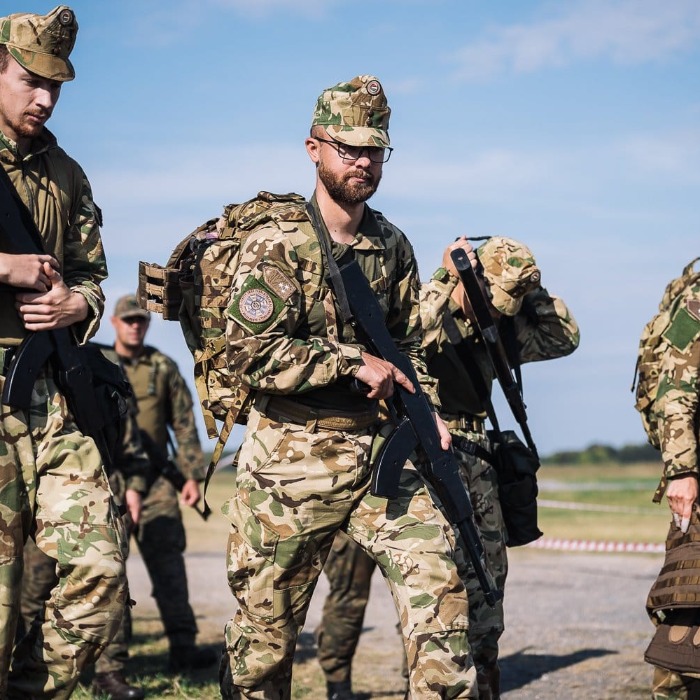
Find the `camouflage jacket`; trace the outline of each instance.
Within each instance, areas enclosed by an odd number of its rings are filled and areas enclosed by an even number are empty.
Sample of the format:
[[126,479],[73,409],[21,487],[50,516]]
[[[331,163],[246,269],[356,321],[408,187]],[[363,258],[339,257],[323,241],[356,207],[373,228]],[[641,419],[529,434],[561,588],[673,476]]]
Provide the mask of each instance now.
[[[122,502],[124,489],[133,489],[144,495],[147,491],[147,482],[149,466],[149,460],[142,443],[136,417],[138,410],[135,398],[129,402],[129,410],[124,420],[121,448],[114,457],[114,465],[113,470],[117,474],[110,474],[110,482],[117,498]],[[121,366],[121,362],[118,354],[112,347],[95,343],[107,359]]]
[[175,362],[170,358],[153,347],[145,346],[141,355],[133,359],[122,357],[120,359],[133,389],[138,407],[137,422],[140,429],[148,434],[161,451],[166,455],[168,450],[168,427],[172,428],[177,444],[178,455],[177,463],[185,477],[200,481],[204,479],[205,466],[204,459],[195,424],[192,396]]
[[[329,396],[336,392],[344,410],[352,410],[368,400],[349,391],[350,380],[362,363],[361,354],[364,350],[351,327],[342,323],[333,295],[324,278],[317,234],[301,211],[294,222],[264,225],[249,234],[242,244],[239,266],[234,280],[227,330],[228,355],[232,370],[242,382],[253,389],[272,394],[295,394],[300,401],[310,403],[314,394]],[[385,313],[387,326],[398,347],[410,358],[429,399],[439,406],[434,380],[427,375],[421,343],[421,332],[418,302],[419,288],[417,266],[412,247],[402,232],[391,224],[378,212],[367,208],[351,247],[355,257],[372,286]],[[347,247],[332,243],[333,255],[337,259]]]
[[669,329],[664,335],[669,344],[661,363],[659,381],[654,411],[659,423],[659,431],[665,474],[668,478],[692,473],[699,474],[698,456],[700,415],[699,411],[700,371],[700,283],[689,290],[687,297],[673,317]]
[[[104,297],[99,283],[107,277],[107,268],[99,228],[99,212],[93,201],[90,185],[80,166],[59,147],[54,136],[45,128],[42,135],[35,139],[30,153],[23,157],[19,155],[16,145],[0,132],[0,161],[21,199],[31,213],[43,240],[45,252],[54,255],[60,264],[62,276],[68,287],[84,296],[88,303],[88,316],[83,322],[73,327],[78,341],[83,342],[90,338],[97,329],[103,311]],[[14,295],[10,292],[0,292],[0,345],[15,345],[20,343],[25,334],[24,328],[14,308]],[[5,241],[0,240],[0,252],[12,252]]]
[[[443,316],[448,313],[452,315],[460,335],[465,340],[490,392],[494,378],[492,368],[486,351],[475,338],[473,324],[450,297],[457,284],[457,278],[436,273],[430,281],[422,285],[420,297],[420,310],[424,332],[424,344],[428,361],[428,369],[439,381],[440,400],[445,414],[469,413],[475,415],[484,415],[485,409],[473,386],[467,371],[449,339],[444,327]],[[552,359],[568,355],[576,349],[579,343],[580,335],[577,324],[567,307],[560,298],[549,295],[541,286],[525,295],[522,308],[514,318],[515,335],[521,363]]]

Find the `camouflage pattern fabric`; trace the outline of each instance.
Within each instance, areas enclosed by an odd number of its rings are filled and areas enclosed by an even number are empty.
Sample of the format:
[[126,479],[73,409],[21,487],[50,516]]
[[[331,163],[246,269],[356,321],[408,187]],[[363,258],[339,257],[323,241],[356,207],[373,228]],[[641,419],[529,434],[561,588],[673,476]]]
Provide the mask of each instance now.
[[[15,637],[19,640],[31,626],[34,619],[43,614],[44,606],[58,580],[56,569],[56,561],[37,547],[31,538],[26,541],[23,552],[24,570],[21,598],[21,624]],[[116,505],[123,505],[125,489],[129,488],[146,494],[146,480],[149,463],[141,441],[135,417],[136,404],[131,407],[134,412],[127,414],[121,448],[114,461],[114,471],[108,478]],[[97,673],[107,673],[113,671],[123,671],[127,660],[131,626],[130,605],[127,601],[121,623],[111,641],[95,664]],[[128,534],[133,527],[127,513],[123,516],[126,538],[125,550],[128,556]],[[117,361],[115,351],[101,347],[103,353],[113,361]]]
[[[0,480],[0,604],[5,611],[0,639],[0,698],[69,697],[83,667],[95,660],[115,633],[127,599],[123,547],[125,539],[95,444],[79,432],[62,396],[51,379],[41,374],[34,384],[31,407],[25,412],[1,406]],[[99,229],[100,216],[84,171],[58,145],[54,136],[44,127],[41,135],[33,139],[29,153],[20,154],[15,143],[0,133],[0,163],[35,220],[46,252],[56,256],[66,285],[87,299],[87,318],[70,329],[81,343],[89,339],[96,330],[103,310],[104,297],[99,283],[108,275]],[[32,626],[13,654],[12,649],[19,614],[24,541],[32,535],[40,549],[57,561],[59,579],[47,603],[45,615]],[[14,307],[14,293],[0,291],[0,348],[18,345],[27,334]]]
[[[343,325],[321,268],[310,264],[304,248],[319,245],[316,235],[308,225],[284,226],[264,226],[248,235],[241,249],[239,269],[234,281],[227,332],[229,361],[238,378],[258,393],[239,458],[236,493],[225,509],[232,524],[228,557],[229,583],[240,608],[226,627],[226,653],[222,659],[221,684],[223,698],[289,698],[294,648],[314,587],[337,530],[342,529],[370,553],[385,574],[398,607],[406,646],[412,694],[424,699],[476,697],[475,675],[467,641],[467,610],[465,590],[453,560],[453,530],[436,507],[414,469],[404,470],[400,497],[390,501],[369,496],[371,430],[347,432],[321,430],[312,419],[307,425],[274,422],[263,414],[267,396],[282,393],[304,406],[327,405],[334,394],[343,410],[368,403],[351,394],[348,383],[359,363],[362,350],[351,327]],[[351,248],[377,294],[396,344],[410,357],[429,396],[437,403],[434,381],[427,376],[421,344],[417,273],[413,252],[404,235],[378,214],[367,209]],[[333,256],[342,254],[342,246],[335,246]]]
[[[142,503],[141,519],[134,533],[136,541],[153,585],[152,594],[157,604],[170,646],[192,647],[198,630],[190,603],[184,558],[186,536],[176,490],[164,477],[151,474],[151,486]],[[146,346],[143,353],[133,360],[121,358],[128,378],[133,388],[138,407],[137,422],[140,429],[147,433],[165,454],[168,448],[167,435],[168,426],[172,427],[178,447],[178,465],[185,477],[201,481],[204,476],[204,459],[196,428],[191,394],[174,360],[154,348]]]
[[[18,153],[16,145],[0,132],[0,162],[24,203],[34,215],[34,220],[41,235],[45,251],[55,257],[61,265],[61,273],[67,286],[84,296],[88,304],[88,315],[84,321],[73,325],[72,330],[80,342],[87,340],[97,331],[105,300],[99,283],[107,277],[107,268],[99,228],[100,213],[93,201],[91,188],[81,167],[59,147],[55,138],[48,129],[44,128],[41,135],[33,140],[30,153],[23,157]],[[0,291],[0,346],[18,345],[26,333],[14,308],[14,294],[10,291]]]
[[661,363],[654,413],[657,420],[665,477],[674,477],[686,474],[698,474],[698,412],[700,389],[700,282],[687,291],[682,302],[678,307],[664,336],[664,354]]
[[[0,698],[68,698],[77,683],[81,670],[96,659],[117,630],[128,595],[124,573],[124,533],[113,503],[99,454],[92,440],[82,435],[73,422],[64,399],[51,379],[41,375],[35,383],[31,408],[26,413],[3,406],[0,413],[3,438],[0,449],[0,465],[4,474],[15,474],[0,485],[0,519],[4,524],[0,538],[0,603],[5,611],[5,621],[0,632]],[[30,534],[41,550],[57,562],[58,583],[51,592],[43,617],[35,621],[12,655],[14,636],[20,608],[23,544]],[[7,670],[12,659],[12,668],[8,681]]]
[[[473,341],[474,327],[451,298],[458,279],[437,272],[431,281],[422,286],[420,306],[429,371],[440,380],[440,396],[443,406],[441,414],[450,427],[456,455],[460,463],[462,479],[469,491],[477,522],[482,535],[488,566],[499,588],[504,589],[507,572],[506,531],[499,503],[497,474],[491,465],[468,454],[460,446],[463,440],[470,440],[489,450],[490,445],[483,429],[485,410],[462,362],[451,344],[443,325],[443,315],[450,313],[460,334],[464,339],[490,391],[493,381],[491,365],[482,346]],[[580,336],[577,324],[563,301],[550,295],[539,284],[535,289],[525,293],[514,317],[514,326],[519,356],[522,363],[552,359],[570,354],[578,345]],[[502,600],[492,609],[486,603],[473,570],[470,565],[465,580],[469,596],[470,626],[469,638],[479,677],[479,693],[482,700],[499,697],[498,641],[504,629]],[[467,415],[476,417],[477,430],[466,425],[460,428],[454,427],[455,418]],[[531,267],[526,265],[524,269],[529,279],[532,275]]]
[[428,700],[440,698],[476,698],[476,680],[467,640],[467,609],[465,592],[454,561],[454,532],[434,504],[426,488],[410,464],[402,473],[398,497],[389,501],[369,495],[371,434],[367,432],[308,431],[306,427],[272,422],[253,408],[240,454],[235,493],[223,510],[232,523],[227,560],[229,584],[238,601],[238,610],[226,627],[226,653],[222,659],[222,697],[227,698],[289,698],[294,648],[315,586],[336,532],[341,528],[375,559],[389,584],[399,612],[406,647],[412,696]]
[[369,75],[361,75],[326,89],[319,95],[312,119],[312,126],[322,126],[333,139],[342,143],[353,146],[388,147],[390,143],[388,131],[391,112],[382,85],[376,77]]
[[[362,349],[351,326],[342,322],[314,250],[318,248],[318,240],[305,216],[299,222],[276,222],[251,232],[241,248],[239,268],[234,279],[227,330],[228,356],[232,371],[250,388],[276,394],[298,394],[297,398],[310,404],[316,390],[325,393],[337,390],[335,384],[352,378],[360,363]],[[435,380],[428,375],[421,346],[421,323],[418,308],[419,283],[413,249],[403,233],[377,212],[367,207],[359,231],[350,247],[370,282],[386,315],[388,327],[400,350],[408,356],[416,369],[419,380],[433,406],[439,406]],[[349,392],[346,385],[343,391],[343,407],[362,404],[362,400]],[[252,313],[247,302],[255,292],[260,294]],[[334,246],[334,252],[342,253],[343,246]]]
[[700,673],[697,677],[693,674],[679,674],[659,667],[655,667],[652,682],[652,696],[653,700],[692,700],[697,697],[700,692]]
[[330,590],[325,600],[321,622],[315,632],[317,647],[317,658],[324,672],[326,680],[330,682],[350,681],[352,661],[358,644],[370,591],[371,579],[376,567],[376,561],[342,531],[336,534],[324,570],[330,585]]

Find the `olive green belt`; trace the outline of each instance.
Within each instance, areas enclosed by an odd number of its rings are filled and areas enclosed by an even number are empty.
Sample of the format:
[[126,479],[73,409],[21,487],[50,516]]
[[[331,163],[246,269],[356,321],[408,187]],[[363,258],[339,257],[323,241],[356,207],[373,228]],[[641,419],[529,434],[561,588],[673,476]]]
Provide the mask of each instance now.
[[305,425],[311,430],[318,428],[329,430],[351,431],[366,429],[376,422],[378,417],[378,408],[360,413],[349,413],[336,410],[311,408],[291,399],[279,396],[273,396],[266,400],[255,405],[268,419],[279,422],[289,422],[301,425]]
[[484,419],[473,414],[464,413],[462,414],[440,414],[448,430],[464,430],[482,434],[485,434],[485,423]]

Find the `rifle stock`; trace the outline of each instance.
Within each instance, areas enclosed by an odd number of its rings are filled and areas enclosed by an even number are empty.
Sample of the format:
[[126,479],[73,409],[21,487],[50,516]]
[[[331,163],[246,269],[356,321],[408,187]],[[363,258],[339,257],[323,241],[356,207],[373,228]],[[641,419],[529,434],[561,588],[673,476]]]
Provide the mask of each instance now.
[[397,495],[401,471],[408,457],[416,449],[420,449],[426,458],[425,466],[420,465],[422,474],[435,491],[450,521],[460,534],[488,604],[493,607],[504,594],[496,587],[488,571],[481,536],[475,523],[471,501],[459,474],[459,465],[452,451],[443,451],[433,411],[421,387],[409,358],[399,351],[386,326],[382,310],[358,263],[353,259],[339,268],[355,326],[361,330],[363,339],[371,353],[393,364],[409,378],[415,389],[413,394],[397,384],[392,399],[400,422],[381,450],[376,462],[370,491],[375,495],[392,498]]

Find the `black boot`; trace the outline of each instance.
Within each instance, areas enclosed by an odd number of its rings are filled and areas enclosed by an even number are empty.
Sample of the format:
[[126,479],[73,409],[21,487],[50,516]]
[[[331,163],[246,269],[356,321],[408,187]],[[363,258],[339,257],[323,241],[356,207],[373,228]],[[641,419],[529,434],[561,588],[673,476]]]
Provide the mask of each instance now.
[[351,688],[351,683],[348,679],[348,681],[333,682],[327,681],[327,696],[328,700],[354,700],[355,697]]
[[220,654],[213,649],[209,648],[199,648],[193,645],[189,646],[171,646],[168,665],[168,670],[173,673],[178,673],[196,670],[203,669],[218,663],[220,659]]
[[92,685],[92,690],[95,695],[107,696],[111,700],[141,700],[145,697],[145,693],[141,688],[129,685],[120,671],[113,671],[106,673],[99,673],[95,675]]

